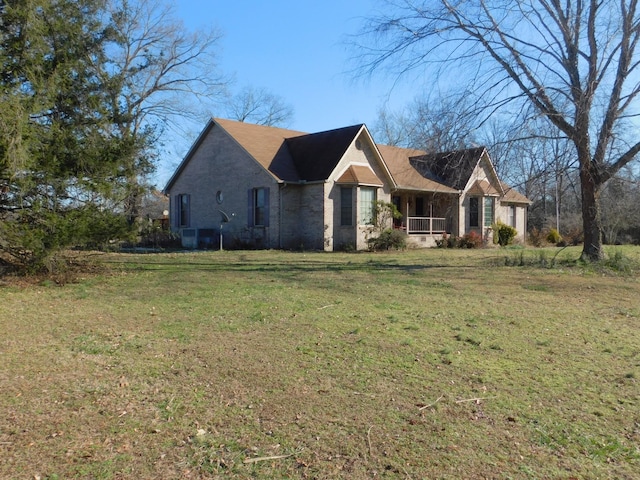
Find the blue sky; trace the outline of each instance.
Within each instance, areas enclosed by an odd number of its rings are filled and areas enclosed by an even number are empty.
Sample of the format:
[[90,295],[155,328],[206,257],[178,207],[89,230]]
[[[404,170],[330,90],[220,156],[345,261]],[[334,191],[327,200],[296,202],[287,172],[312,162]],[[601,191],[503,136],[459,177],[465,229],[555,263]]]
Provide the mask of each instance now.
[[[189,30],[213,25],[222,32],[223,37],[220,43],[219,64],[222,73],[234,76],[235,83],[231,90],[238,90],[245,86],[264,88],[281,97],[294,108],[294,117],[288,128],[308,132],[315,132],[364,122],[371,127],[381,106],[386,104],[392,109],[402,108],[416,96],[410,85],[393,85],[393,79],[379,75],[369,79],[356,80],[349,71],[354,65],[348,60],[355,53],[346,46],[347,36],[358,32],[365,17],[374,13],[376,0],[322,0],[318,1],[298,0],[174,0],[175,12]],[[157,184],[161,187],[188,148],[188,144],[176,148],[176,153],[163,160],[157,175]],[[223,116],[215,111],[212,116]]]

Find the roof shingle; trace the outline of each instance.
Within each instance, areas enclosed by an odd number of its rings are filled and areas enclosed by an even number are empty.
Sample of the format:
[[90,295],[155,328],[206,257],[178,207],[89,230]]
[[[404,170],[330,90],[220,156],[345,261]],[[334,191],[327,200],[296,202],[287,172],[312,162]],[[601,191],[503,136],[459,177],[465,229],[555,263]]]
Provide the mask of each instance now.
[[[230,120],[215,118],[212,125],[217,124],[225,131],[250,155],[279,181],[290,182],[327,180],[365,125],[361,124],[312,134],[286,129],[252,124]],[[382,145],[376,145],[396,188],[448,193],[457,193],[464,189],[486,148],[482,147],[456,151],[430,154],[422,150]],[[352,165],[341,176],[337,183],[349,183],[379,185],[384,184],[370,168]],[[501,201],[517,203],[531,203],[526,197],[502,182],[500,185],[505,194]],[[486,181],[479,185],[477,181],[472,188],[483,194],[497,195],[501,194]],[[189,154],[169,182],[168,187],[188,160]],[[201,135],[208,133],[209,125]],[[197,143],[190,152],[197,148]]]
[[286,139],[286,144],[290,153],[297,171],[300,178],[307,181],[320,181],[328,178],[344,155],[347,149],[363,126],[363,124],[348,127],[295,137]]

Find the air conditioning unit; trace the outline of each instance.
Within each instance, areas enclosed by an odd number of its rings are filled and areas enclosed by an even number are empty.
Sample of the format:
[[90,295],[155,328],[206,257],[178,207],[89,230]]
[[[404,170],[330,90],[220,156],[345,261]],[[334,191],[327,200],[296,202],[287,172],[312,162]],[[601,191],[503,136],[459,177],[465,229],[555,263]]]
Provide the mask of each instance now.
[[198,248],[207,249],[213,248],[218,241],[218,235],[215,230],[210,228],[204,229],[198,229]]

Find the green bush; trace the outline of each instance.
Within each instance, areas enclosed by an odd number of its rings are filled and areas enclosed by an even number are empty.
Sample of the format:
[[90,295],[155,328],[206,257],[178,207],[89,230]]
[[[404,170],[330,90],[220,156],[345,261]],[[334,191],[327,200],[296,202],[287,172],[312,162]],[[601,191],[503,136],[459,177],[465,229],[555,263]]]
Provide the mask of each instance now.
[[400,230],[392,229],[389,228],[384,230],[378,237],[368,239],[369,249],[373,251],[396,249],[397,250],[401,250],[406,248],[407,239],[407,235]]
[[45,271],[52,274],[57,267],[62,267],[56,259],[58,253],[64,249],[76,247],[85,248],[98,248],[107,244],[112,240],[124,240],[133,238],[133,230],[123,215],[90,204],[66,210],[53,211],[40,206],[22,210],[0,218],[0,252],[8,262],[12,263],[16,270],[31,273]]
[[517,235],[517,230],[513,227],[505,224],[501,222],[497,222],[492,228],[493,228],[494,237],[493,242],[502,246],[506,246],[511,244],[513,240]]
[[558,230],[554,229],[550,229],[546,236],[547,243],[548,242],[552,244],[558,244],[562,239],[562,237],[558,231]]
[[619,250],[614,250],[613,253],[609,252],[608,253],[603,263],[604,266],[612,270],[617,272],[630,274],[637,270],[638,264],[629,257]]

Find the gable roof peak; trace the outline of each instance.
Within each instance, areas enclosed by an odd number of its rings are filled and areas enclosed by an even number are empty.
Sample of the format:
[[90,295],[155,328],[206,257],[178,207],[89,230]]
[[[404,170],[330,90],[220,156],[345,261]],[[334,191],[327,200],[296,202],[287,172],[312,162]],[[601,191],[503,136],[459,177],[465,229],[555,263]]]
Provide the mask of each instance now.
[[237,121],[214,118],[213,122],[217,124],[278,181],[284,182],[319,181],[328,179],[338,163],[361,130],[365,127],[363,123],[314,133],[309,133],[268,126],[251,124]]
[[464,149],[433,153],[429,153],[422,155],[410,157],[410,163],[428,178],[446,185],[451,188],[460,191],[466,187],[470,178],[483,155],[488,152],[485,146],[481,146]]
[[307,181],[327,180],[341,159],[364,125],[358,124],[350,126],[284,139],[300,178]]

